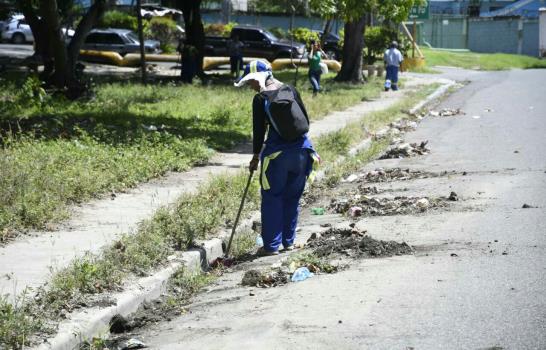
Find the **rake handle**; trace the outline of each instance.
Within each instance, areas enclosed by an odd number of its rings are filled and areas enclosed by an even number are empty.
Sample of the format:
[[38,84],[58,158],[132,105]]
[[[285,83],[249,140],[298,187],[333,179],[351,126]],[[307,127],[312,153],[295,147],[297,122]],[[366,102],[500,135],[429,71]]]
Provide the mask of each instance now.
[[229,255],[230,250],[232,242],[240,217],[244,204],[250,185],[254,170],[252,170],[249,175],[243,195],[238,211],[232,230],[231,234],[226,251],[225,255],[226,259]]

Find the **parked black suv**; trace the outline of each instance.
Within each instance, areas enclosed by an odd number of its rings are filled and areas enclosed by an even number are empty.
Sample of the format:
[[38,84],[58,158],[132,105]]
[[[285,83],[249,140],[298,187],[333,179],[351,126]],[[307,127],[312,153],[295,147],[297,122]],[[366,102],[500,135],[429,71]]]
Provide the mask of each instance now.
[[243,52],[244,57],[259,57],[272,61],[278,58],[292,58],[299,58],[304,54],[305,44],[279,39],[274,35],[268,31],[256,26],[237,26],[233,28],[229,38],[221,37],[206,37],[205,44],[205,56],[228,56],[227,47],[228,41],[237,36],[245,45]]

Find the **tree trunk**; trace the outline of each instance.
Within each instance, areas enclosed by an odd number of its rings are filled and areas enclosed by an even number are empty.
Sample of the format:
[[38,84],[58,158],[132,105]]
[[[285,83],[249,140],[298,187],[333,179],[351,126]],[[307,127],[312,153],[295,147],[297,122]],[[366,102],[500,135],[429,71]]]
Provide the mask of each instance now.
[[200,8],[201,0],[179,0],[180,6],[178,7],[182,9],[185,24],[186,36],[185,46],[194,46],[196,50],[196,61],[195,63],[197,71],[197,75],[202,78],[204,77],[203,64],[204,52],[205,34],[200,12]]
[[82,46],[88,33],[106,10],[107,6],[107,0],[96,0],[79,22],[74,35],[68,46],[67,51],[68,60],[67,65],[67,72],[71,72],[69,74],[70,79],[69,83],[74,83],[74,76],[77,60]]
[[364,44],[364,33],[367,15],[365,15],[357,21],[347,22],[344,27],[344,35],[343,58],[342,66],[340,71],[336,77],[335,80],[339,82],[363,82],[362,64],[362,60]]
[[54,65],[53,54],[47,38],[45,25],[43,21],[37,16],[36,11],[33,7],[31,0],[18,0],[17,5],[25,17],[26,20],[30,27],[34,37],[34,41],[35,51],[34,56],[41,59],[44,66],[44,70],[40,75],[40,80],[47,81],[50,77],[54,70]]
[[51,47],[54,58],[54,68],[55,70],[51,78],[51,83],[58,88],[65,88],[70,78],[67,69],[67,61],[68,61],[66,45],[61,32],[60,19],[56,0],[44,0],[40,2],[40,12],[46,28],[46,37]]

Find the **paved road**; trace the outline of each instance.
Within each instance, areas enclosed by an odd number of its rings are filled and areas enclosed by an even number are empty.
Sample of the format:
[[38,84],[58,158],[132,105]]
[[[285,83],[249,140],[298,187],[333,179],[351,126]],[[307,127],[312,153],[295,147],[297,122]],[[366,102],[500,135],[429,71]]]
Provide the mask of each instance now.
[[[360,261],[347,270],[333,275],[320,275],[305,281],[277,288],[254,290],[252,297],[247,289],[238,285],[243,271],[227,274],[206,292],[197,297],[188,314],[140,331],[135,336],[156,349],[393,349],[546,349],[546,98],[544,86],[546,70],[481,73],[448,70],[445,77],[460,77],[473,81],[443,102],[441,106],[462,108],[467,114],[459,117],[425,119],[416,131],[405,135],[408,141],[430,140],[431,154],[423,157],[395,160],[376,161],[366,168],[401,166],[431,171],[456,170],[456,175],[382,184],[405,195],[446,195],[455,190],[462,200],[453,204],[450,210],[425,215],[366,218],[356,224],[377,238],[403,240],[418,247],[414,256]],[[302,218],[301,239],[317,228],[320,221],[342,222],[339,216],[309,217]],[[279,258],[267,258],[252,263],[266,265]],[[521,209],[524,202],[536,208]]]

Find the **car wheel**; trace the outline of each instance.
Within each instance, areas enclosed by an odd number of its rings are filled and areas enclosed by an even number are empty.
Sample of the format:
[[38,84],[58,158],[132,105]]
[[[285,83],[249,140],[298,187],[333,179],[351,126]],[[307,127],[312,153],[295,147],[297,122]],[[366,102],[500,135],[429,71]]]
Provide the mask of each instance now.
[[23,44],[27,41],[26,40],[25,36],[21,33],[14,33],[11,40],[13,44]]

